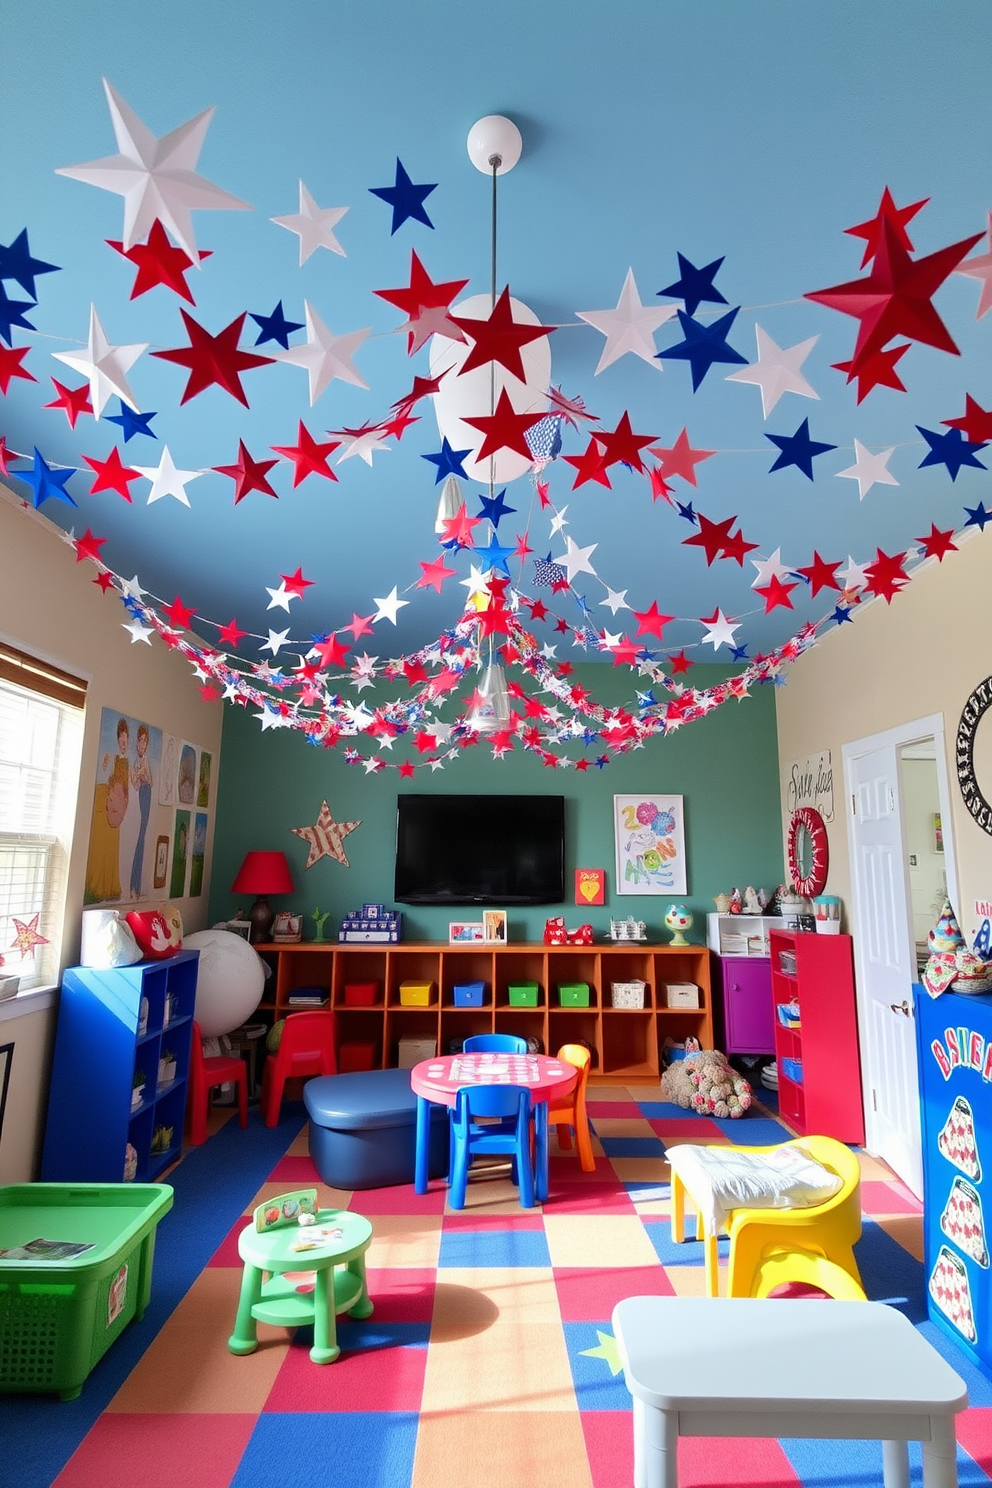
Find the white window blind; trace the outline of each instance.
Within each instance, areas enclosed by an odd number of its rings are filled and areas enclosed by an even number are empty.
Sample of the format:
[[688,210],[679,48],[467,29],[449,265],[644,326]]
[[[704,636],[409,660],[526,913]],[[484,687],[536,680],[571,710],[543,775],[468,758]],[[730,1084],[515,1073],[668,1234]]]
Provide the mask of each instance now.
[[[68,861],[78,785],[85,684],[0,644],[0,955],[3,959],[0,973],[19,974],[22,988],[58,981]],[[46,941],[22,952],[16,944],[20,926],[31,928]]]

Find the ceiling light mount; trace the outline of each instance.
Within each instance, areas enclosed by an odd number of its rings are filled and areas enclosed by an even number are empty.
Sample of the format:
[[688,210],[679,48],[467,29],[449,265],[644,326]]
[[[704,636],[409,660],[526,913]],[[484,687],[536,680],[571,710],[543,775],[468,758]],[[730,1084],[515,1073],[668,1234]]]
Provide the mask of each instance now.
[[500,115],[489,115],[480,119],[472,126],[467,139],[468,154],[474,166],[483,173],[502,175],[513,169],[520,157],[522,149],[522,139],[519,129],[510,119]]

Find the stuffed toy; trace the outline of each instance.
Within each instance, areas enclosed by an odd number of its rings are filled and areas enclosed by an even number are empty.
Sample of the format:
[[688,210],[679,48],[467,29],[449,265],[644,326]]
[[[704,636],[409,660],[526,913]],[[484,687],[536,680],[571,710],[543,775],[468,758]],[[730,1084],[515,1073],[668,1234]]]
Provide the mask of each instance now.
[[721,1052],[709,1049],[672,1062],[662,1074],[662,1088],[668,1101],[701,1114],[725,1118],[738,1118],[748,1110],[753,1100],[749,1082],[734,1070]]
[[173,941],[171,928],[159,911],[130,911],[125,918],[144,957],[152,960],[168,958],[176,954],[179,948]]

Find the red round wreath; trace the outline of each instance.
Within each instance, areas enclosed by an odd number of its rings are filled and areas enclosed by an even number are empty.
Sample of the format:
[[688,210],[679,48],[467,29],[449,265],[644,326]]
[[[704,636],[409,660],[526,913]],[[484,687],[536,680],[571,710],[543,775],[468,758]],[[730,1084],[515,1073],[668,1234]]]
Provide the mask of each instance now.
[[[812,808],[802,807],[793,812],[790,822],[788,837],[788,865],[791,880],[800,895],[806,898],[811,898],[823,892],[827,878],[829,855],[826,829],[819,812]],[[808,875],[803,876],[799,856],[799,835],[803,829],[809,834],[811,846],[811,863]]]

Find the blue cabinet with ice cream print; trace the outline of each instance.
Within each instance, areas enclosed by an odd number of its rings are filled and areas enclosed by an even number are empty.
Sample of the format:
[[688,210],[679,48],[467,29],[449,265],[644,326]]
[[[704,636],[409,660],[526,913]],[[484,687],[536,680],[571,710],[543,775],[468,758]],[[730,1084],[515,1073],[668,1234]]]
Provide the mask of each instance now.
[[992,1204],[992,994],[966,995],[948,992],[934,1000],[918,985],[915,995],[923,1144],[925,1277],[930,1318],[979,1363],[992,1366],[992,1276],[990,1270],[988,1202]]

